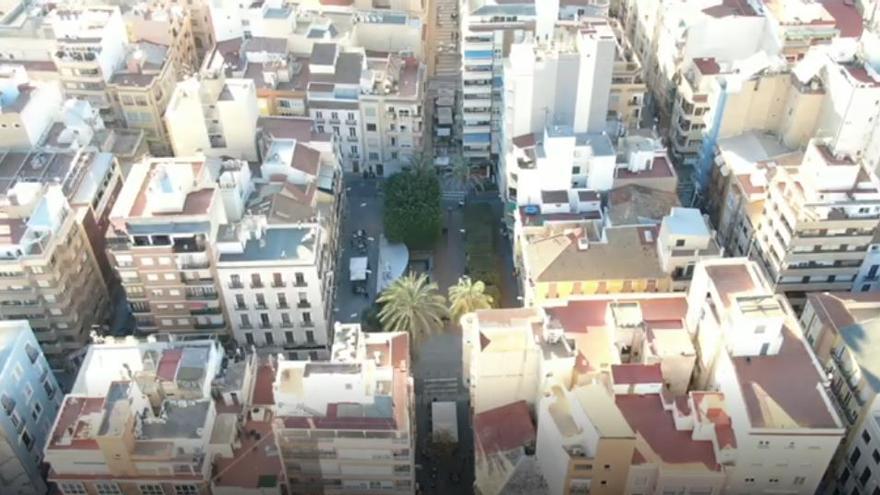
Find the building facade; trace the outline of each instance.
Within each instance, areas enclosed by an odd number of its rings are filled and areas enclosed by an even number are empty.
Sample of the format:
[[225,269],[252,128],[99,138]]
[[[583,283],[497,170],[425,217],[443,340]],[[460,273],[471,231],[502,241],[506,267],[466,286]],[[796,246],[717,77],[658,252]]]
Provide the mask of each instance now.
[[46,493],[47,487],[40,466],[43,459],[43,449],[49,438],[50,428],[59,410],[63,395],[32,331],[26,321],[0,321],[0,377],[7,386],[0,394],[0,402],[5,414],[0,420],[0,427],[3,431],[0,447],[4,461],[0,473],[5,492],[16,495],[37,495]]

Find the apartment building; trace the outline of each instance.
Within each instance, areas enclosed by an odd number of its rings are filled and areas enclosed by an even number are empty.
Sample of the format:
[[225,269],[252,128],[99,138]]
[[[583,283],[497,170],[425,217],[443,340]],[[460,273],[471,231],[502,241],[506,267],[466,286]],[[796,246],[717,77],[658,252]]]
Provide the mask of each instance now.
[[[552,31],[548,39],[539,35],[525,36],[522,42],[511,45],[508,59],[504,61],[504,132],[511,137],[540,131],[549,126],[570,126],[575,133],[600,133],[605,130],[617,43],[614,31],[609,23],[601,19],[594,19],[572,26],[563,25]],[[491,83],[478,80],[474,82],[465,81],[463,92],[464,101],[471,95],[487,95],[491,93]],[[547,81],[555,81],[549,88]]]
[[50,152],[37,149],[31,152],[5,152],[0,160],[2,170],[4,225],[2,257],[3,287],[7,300],[0,307],[0,314],[4,320],[28,320],[53,367],[64,368],[73,364],[65,358],[71,353],[78,351],[88,339],[90,330],[104,324],[109,313],[108,302],[106,261],[102,251],[101,234],[106,225],[106,216],[119,190],[120,171],[112,155],[85,149],[73,152]]
[[336,324],[330,361],[278,361],[273,387],[275,416],[272,426],[290,494],[320,492],[331,494],[372,493],[376,492],[410,494],[415,490],[415,433],[413,405],[413,387],[409,365],[409,339],[406,333],[363,333],[359,326]]
[[217,180],[225,173],[233,174],[247,168],[247,162],[213,159],[198,156],[189,158],[149,158],[135,165],[129,173],[110,216],[111,229],[107,234],[107,247],[115,270],[121,280],[137,324],[138,331],[146,333],[223,333],[229,328],[221,298],[215,263],[216,247],[214,243],[221,225],[227,222],[224,193]]
[[732,137],[719,139],[715,155],[715,164],[708,188],[707,200],[704,205],[717,229],[719,242],[731,256],[749,256],[755,232],[762,216],[767,193],[768,180],[776,167],[798,167],[803,159],[803,152],[793,150],[783,145],[774,134],[753,131]]
[[[609,2],[567,4],[554,0],[543,2],[512,2],[492,0],[464,5],[460,13],[460,23],[462,62],[462,135],[464,156],[472,161],[485,162],[496,159],[503,154],[503,145],[506,139],[517,134],[505,133],[505,87],[504,64],[507,57],[512,57],[515,44],[528,39],[547,40],[553,37],[557,24],[577,24],[587,17],[605,17],[608,12]],[[600,92],[598,98],[607,100],[607,89],[604,93]],[[597,80],[605,80],[607,73],[599,71],[601,75]],[[530,132],[540,131],[540,126]]]
[[877,311],[880,307],[880,294],[826,293],[810,293],[800,319],[807,340],[812,347],[820,364],[829,376],[829,389],[832,402],[846,426],[847,434],[826,474],[829,492],[870,494],[876,485],[875,479],[880,455],[874,456],[873,452],[876,448],[878,403],[877,397],[880,387],[874,378],[875,354],[878,347],[878,324]]
[[[782,296],[774,294],[772,286],[754,262],[737,259],[725,259],[699,264],[690,287],[687,325],[697,337],[698,360],[693,382],[723,393],[735,439],[736,463],[727,469],[726,493],[767,493],[782,489],[795,493],[815,493],[822,476],[819,467],[829,464],[846,430],[833,405],[824,374],[809,346],[790,307]],[[708,350],[720,346],[727,351],[711,354]],[[797,386],[789,379],[798,375]]]
[[[47,5],[40,5],[36,8],[24,8],[27,4],[23,1],[18,1],[6,11],[0,23],[0,52],[2,59],[18,61],[24,63],[37,72],[47,75],[54,72],[55,68],[52,59],[56,47],[54,33],[52,29],[49,14],[52,9]],[[53,78],[57,79],[57,72]],[[32,77],[35,75],[29,72]]]
[[515,231],[515,263],[518,269],[523,289],[523,296],[526,304],[596,294],[668,291],[687,289],[695,264],[702,260],[720,258],[723,252],[709,223],[696,209],[674,208],[663,217],[659,225],[639,222],[627,225],[604,225],[600,212],[577,203],[577,209],[571,208],[568,194],[562,194],[555,200],[550,197],[566,191],[544,191],[545,200],[540,206],[530,205],[519,209]]
[[167,2],[151,4],[136,4],[131,9],[124,13],[130,40],[134,42],[143,41],[168,47],[168,53],[167,57],[178,73],[191,73],[198,69],[201,58],[196,50],[192,25],[192,6],[186,7],[173,3]]
[[258,160],[255,140],[257,119],[259,115],[254,81],[247,79],[227,78],[223,66],[224,60],[220,57],[212,57],[206,61],[199,75],[178,82],[174,88],[165,110],[164,121],[175,157],[202,153],[209,157],[229,156],[238,159],[253,161]]
[[97,109],[107,125],[121,124],[120,117],[115,110],[113,100],[107,90],[107,85],[114,73],[124,65],[128,35],[119,7],[113,6],[90,5],[83,7],[54,9],[51,14],[50,21],[56,37],[57,50],[53,53],[53,61],[57,69],[65,97],[84,99]]
[[29,149],[37,146],[53,122],[61,106],[62,98],[59,84],[55,82],[45,82],[31,81],[23,65],[0,65],[0,146],[7,149]]
[[0,378],[6,385],[0,395],[0,404],[4,414],[0,421],[2,432],[0,446],[4,460],[0,474],[5,492],[16,495],[39,495],[47,492],[47,487],[41,472],[43,449],[48,440],[48,433],[61,404],[62,394],[29,324],[25,321],[0,321]]
[[86,100],[68,99],[62,105],[57,116],[40,143],[40,148],[49,151],[60,152],[67,151],[74,152],[84,147],[92,147],[102,152],[111,153],[119,164],[121,175],[125,176],[135,162],[139,161],[149,152],[143,130],[118,128],[110,129],[106,128],[97,109],[94,109]]
[[880,191],[877,176],[849,157],[834,153],[824,142],[813,140],[807,148],[801,166],[791,170],[778,166],[768,184],[763,216],[758,225],[756,238],[752,254],[761,261],[777,291],[786,295],[794,306],[802,307],[808,292],[851,290],[880,221]]
[[577,133],[569,126],[551,126],[536,132],[515,136],[506,147],[506,154],[500,164],[499,187],[505,200],[516,205],[540,204],[542,191],[565,191],[571,189],[583,189],[596,193],[610,190],[613,186],[616,167],[616,154],[609,137],[603,133]]
[[[63,494],[130,493],[209,494],[214,450],[223,446],[223,437],[213,442],[215,430],[219,429],[223,402],[212,398],[214,380],[220,376],[224,357],[221,346],[214,340],[179,342],[139,342],[133,339],[111,340],[91,345],[69,394],[65,397],[58,415],[50,431],[45,449],[45,462],[51,467],[49,479]],[[233,394],[247,395],[231,386]]]
[[[581,493],[594,490],[634,494],[659,493],[815,493],[822,477],[820,466],[828,466],[845,431],[831,398],[824,373],[803,336],[798,322],[784,298],[776,294],[755,263],[742,258],[706,260],[697,263],[688,294],[626,294],[573,298],[534,308],[477,311],[462,318],[463,357],[473,406],[492,410],[522,401],[535,407],[537,422],[536,457],[551,493]],[[558,346],[515,356],[514,351],[553,344]]]
[[114,73],[108,82],[108,91],[127,127],[131,129],[142,129],[151,154],[158,156],[169,156],[172,151],[169,135],[165,127],[163,117],[176,84],[181,73],[176,69],[168,46],[145,41],[140,41],[127,45],[126,50],[124,67]]
[[[233,335],[240,344],[277,349],[290,358],[326,359],[329,355],[329,324],[333,302],[337,234],[341,201],[341,181],[333,163],[330,170],[321,170],[320,152],[304,143],[278,137],[271,141],[264,153],[267,158],[262,165],[262,176],[271,182],[257,184],[244,207],[240,221],[222,226],[217,237],[217,272],[223,286],[225,305],[229,310]],[[301,120],[301,124],[308,126],[311,121]],[[221,188],[227,182],[221,176]],[[318,180],[329,175],[329,181]]]
[[[360,115],[365,169],[374,171],[378,175],[390,175],[400,171],[411,163],[413,156],[422,150],[424,127],[422,106],[425,96],[427,66],[415,58],[390,54],[378,57],[367,57],[367,80],[362,85],[360,100]],[[349,130],[349,136],[338,136],[342,150],[353,138]],[[335,131],[332,124],[326,129]]]

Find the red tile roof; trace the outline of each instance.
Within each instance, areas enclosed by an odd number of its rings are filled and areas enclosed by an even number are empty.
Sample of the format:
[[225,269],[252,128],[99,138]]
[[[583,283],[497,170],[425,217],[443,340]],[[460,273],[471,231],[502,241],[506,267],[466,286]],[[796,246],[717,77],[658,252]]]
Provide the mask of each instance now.
[[293,156],[291,165],[294,168],[312,176],[317,176],[320,160],[320,152],[297,142]]
[[520,401],[476,414],[473,421],[477,451],[489,454],[508,451],[525,445],[535,441],[536,437],[536,430],[531,418],[528,405],[525,401]]
[[662,383],[662,373],[660,364],[647,365],[641,364],[623,364],[619,365],[612,365],[612,375],[614,383],[622,385],[637,384],[649,384]]
[[[662,462],[670,464],[686,464],[701,463],[708,469],[718,471],[720,467],[715,458],[711,441],[694,441],[691,437],[691,431],[676,430],[672,417],[672,413],[664,410],[659,394],[643,395],[618,395],[614,398],[616,404],[633,430],[643,439]],[[645,462],[652,462],[650,458],[645,458]]]
[[836,26],[840,32],[840,36],[846,38],[857,38],[861,36],[863,29],[863,20],[856,7],[854,1],[850,0],[820,0],[821,3],[832,17],[835,19]]

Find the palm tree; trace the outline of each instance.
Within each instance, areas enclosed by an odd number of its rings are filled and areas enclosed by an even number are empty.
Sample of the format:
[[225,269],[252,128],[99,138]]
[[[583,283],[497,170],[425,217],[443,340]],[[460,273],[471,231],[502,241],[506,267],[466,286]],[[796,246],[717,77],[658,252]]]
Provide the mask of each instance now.
[[448,291],[450,304],[450,312],[456,322],[465,314],[478,310],[491,308],[493,303],[493,299],[491,295],[485,293],[485,284],[481,281],[472,281],[470,277],[462,276],[456,285],[449,287]]
[[466,162],[460,155],[456,155],[453,159],[450,167],[446,173],[447,179],[454,185],[466,190],[472,189],[480,189],[482,186],[481,180],[476,172],[476,168]]
[[444,324],[443,319],[447,314],[446,301],[444,296],[440,294],[436,283],[430,282],[425,274],[418,275],[411,273],[396,280],[382,292],[377,301],[382,307],[378,315],[384,331],[405,331],[410,333],[413,350],[418,348],[417,343],[427,335],[442,328]]

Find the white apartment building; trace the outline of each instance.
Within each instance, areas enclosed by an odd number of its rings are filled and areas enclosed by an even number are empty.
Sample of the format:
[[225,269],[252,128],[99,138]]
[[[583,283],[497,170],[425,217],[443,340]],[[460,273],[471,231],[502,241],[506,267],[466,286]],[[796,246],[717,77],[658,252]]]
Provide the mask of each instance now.
[[220,175],[219,181],[229,222],[219,229],[216,244],[216,266],[233,336],[240,345],[272,349],[283,353],[290,359],[325,359],[329,354],[329,320],[333,303],[338,220],[342,203],[339,167],[330,141],[312,131],[312,121],[307,119],[277,118],[261,118],[258,142],[263,160],[259,179],[252,178],[249,173]]
[[113,6],[90,5],[84,7],[60,8],[52,11],[50,21],[55,34],[57,46],[53,59],[59,73],[65,97],[85,99],[98,110],[105,123],[109,125],[115,123],[120,117],[115,110],[115,105],[107,91],[107,84],[117,69],[124,65],[128,35],[119,7]]
[[61,107],[62,100],[59,84],[55,82],[46,82],[30,81],[25,68],[19,65],[0,65],[0,147],[16,149],[28,149],[36,147],[54,121]]
[[836,153],[821,141],[813,140],[806,150],[801,165],[795,168],[778,167],[768,185],[763,216],[758,225],[753,255],[760,259],[777,291],[785,294],[795,306],[803,306],[806,293],[829,290],[836,291],[852,289],[880,222],[880,183],[875,173],[848,156]]
[[[35,2],[27,3],[21,0],[13,2],[5,11],[0,26],[0,59],[15,60],[25,64],[36,72],[57,80],[57,75],[52,59],[56,46],[54,34],[49,16],[50,10],[45,2]],[[48,76],[53,72],[55,76]]]
[[0,450],[3,460],[0,476],[4,492],[13,495],[39,495],[47,492],[47,486],[39,468],[43,458],[43,449],[49,438],[49,429],[59,411],[63,396],[29,324],[25,321],[0,321],[0,378],[5,385],[0,393],[0,406],[5,414],[0,419]]
[[[553,31],[547,39],[537,36],[526,36],[524,40],[511,46],[509,57],[504,62],[504,131],[506,136],[514,137],[543,130],[547,127],[560,126],[570,127],[576,133],[600,133],[606,130],[606,123],[617,42],[614,32],[606,21],[597,19],[573,26],[561,26]],[[490,82],[476,81],[465,81],[463,91],[466,100],[469,94],[492,89]]]
[[826,377],[803,335],[793,312],[784,298],[776,294],[755,263],[741,259],[724,259],[698,264],[690,287],[687,325],[700,351],[693,382],[699,387],[708,387],[723,393],[734,440],[732,444],[734,463],[725,467],[727,475],[725,493],[743,494],[787,492],[805,494],[815,493],[822,478],[822,466],[828,466],[846,431],[826,388]]
[[502,172],[499,176],[499,187],[506,201],[519,205],[542,204],[541,193],[545,191],[566,191],[570,189],[585,189],[595,192],[605,192],[613,187],[617,165],[615,151],[606,133],[577,133],[569,126],[552,126],[533,133],[515,136],[506,147],[507,152],[503,161]]
[[201,153],[209,157],[230,156],[234,158],[252,161],[257,160],[256,137],[256,123],[259,116],[255,86],[253,80],[227,78],[222,67],[223,59],[216,60],[221,66],[209,65],[200,75],[178,82],[165,110],[164,120],[175,156],[188,156]]
[[289,492],[293,494],[313,493],[317,490],[329,494],[381,493],[410,494],[415,493],[415,424],[412,380],[410,376],[409,337],[404,333],[365,333],[356,325],[336,324],[330,361],[278,361],[273,387],[275,416],[273,426],[275,441],[280,455]]

